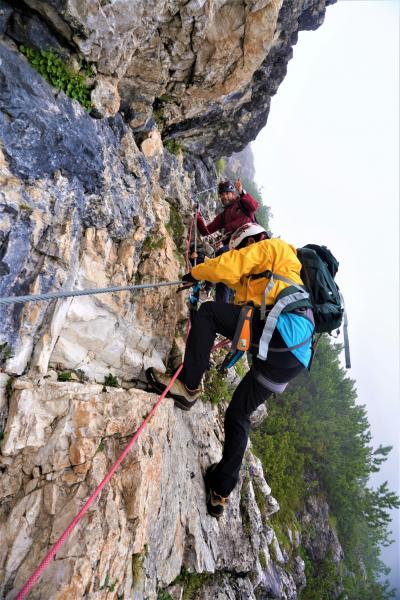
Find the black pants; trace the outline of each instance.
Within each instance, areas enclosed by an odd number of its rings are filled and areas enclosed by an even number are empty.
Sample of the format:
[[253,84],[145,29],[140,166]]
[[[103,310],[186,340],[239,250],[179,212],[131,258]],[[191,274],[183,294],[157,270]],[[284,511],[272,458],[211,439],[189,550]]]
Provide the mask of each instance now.
[[[233,291],[224,284],[222,283],[217,283],[216,286],[215,301],[218,302],[229,303],[231,298],[233,295]],[[229,250],[229,246],[224,244],[215,254],[216,258],[217,257]]]
[[[211,484],[213,490],[223,496],[228,496],[238,481],[240,468],[246,448],[249,434],[251,413],[272,394],[256,380],[251,369],[246,375],[235,390],[226,412],[224,425],[225,437],[222,459],[213,473]],[[195,318],[187,340],[183,369],[179,377],[192,390],[199,387],[202,376],[208,366],[210,354],[217,332],[230,339],[233,337],[239,316],[241,307],[236,305],[212,302],[202,304]],[[261,374],[278,383],[287,383],[304,369],[303,365],[297,360],[291,352],[275,353],[269,351],[266,362],[253,357],[253,366]],[[260,310],[255,308],[252,329],[253,341],[257,343],[261,335],[264,323],[260,318]],[[286,347],[278,331],[274,331],[271,341],[271,347]]]

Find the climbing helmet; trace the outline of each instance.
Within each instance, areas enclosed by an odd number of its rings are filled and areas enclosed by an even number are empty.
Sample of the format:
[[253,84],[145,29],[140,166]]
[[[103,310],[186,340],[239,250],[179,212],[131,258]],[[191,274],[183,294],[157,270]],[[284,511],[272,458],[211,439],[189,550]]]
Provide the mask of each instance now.
[[242,226],[235,231],[232,235],[229,242],[229,250],[239,247],[238,246],[242,243],[245,238],[258,235],[262,233],[267,234],[264,228],[260,225],[256,223],[247,223]]

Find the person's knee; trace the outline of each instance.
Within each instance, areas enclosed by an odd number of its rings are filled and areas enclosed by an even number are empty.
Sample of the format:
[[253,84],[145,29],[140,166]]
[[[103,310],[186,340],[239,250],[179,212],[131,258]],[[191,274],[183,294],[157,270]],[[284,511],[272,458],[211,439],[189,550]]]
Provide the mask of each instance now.
[[207,317],[211,315],[214,315],[214,309],[213,305],[216,304],[213,302],[205,302],[200,305],[200,307],[197,314],[203,317]]

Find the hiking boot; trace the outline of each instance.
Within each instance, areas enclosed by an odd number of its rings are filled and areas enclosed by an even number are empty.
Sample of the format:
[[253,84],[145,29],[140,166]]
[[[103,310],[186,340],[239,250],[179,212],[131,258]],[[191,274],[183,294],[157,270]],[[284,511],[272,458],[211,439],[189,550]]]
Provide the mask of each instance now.
[[[178,379],[176,379],[167,394],[168,397],[172,397],[175,401],[174,404],[179,408],[186,411],[190,410],[197,400],[201,392],[200,388],[191,391],[185,384]],[[161,394],[169,384],[172,378],[170,374],[163,373],[153,368],[150,368],[145,371],[147,381],[155,391]]]
[[207,510],[209,514],[215,518],[219,519],[223,514],[224,508],[228,501],[228,498],[220,495],[213,491],[210,486],[210,481],[212,473],[215,469],[218,463],[213,463],[207,470],[204,476],[204,479],[206,491],[206,498]]

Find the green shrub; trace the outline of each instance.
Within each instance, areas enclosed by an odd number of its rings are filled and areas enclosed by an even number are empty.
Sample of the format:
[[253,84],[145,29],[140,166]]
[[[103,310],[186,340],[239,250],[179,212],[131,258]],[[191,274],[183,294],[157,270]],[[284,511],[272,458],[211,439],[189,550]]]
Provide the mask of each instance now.
[[331,551],[324,560],[318,561],[312,561],[306,554],[305,562],[306,586],[300,596],[300,600],[330,600],[336,596],[336,592],[340,582],[335,562],[333,560]]
[[13,391],[15,379],[14,377],[10,377],[7,382],[5,389],[5,394],[8,401],[12,398],[11,397]]
[[215,168],[218,176],[222,175],[224,171],[226,166],[226,162],[224,158],[222,157],[221,157],[215,161]]
[[59,373],[58,372],[57,380],[63,382],[67,382],[71,381],[72,376],[72,372],[70,371],[64,371]]
[[104,386],[111,387],[119,387],[118,381],[117,377],[109,373],[104,379]]
[[244,478],[240,492],[240,502],[239,504],[241,516],[243,530],[246,536],[251,537],[252,533],[252,529],[251,524],[250,517],[248,509],[249,497],[249,485],[250,481],[249,474],[246,468],[246,473]]
[[[287,531],[288,528],[292,528],[291,524],[286,521],[283,521],[282,516],[278,512],[272,516],[270,524],[274,531],[279,544],[280,548],[285,550],[289,555],[291,552],[291,543],[288,536]],[[295,517],[292,518],[295,520]]]
[[143,243],[143,248],[146,252],[150,252],[154,250],[162,248],[164,246],[165,242],[164,238],[161,236],[158,237],[151,234],[149,234],[145,239]]
[[162,132],[162,131],[164,127],[164,112],[162,107],[161,106],[159,107],[153,111],[153,117],[158,129]]
[[164,147],[171,153],[175,155],[177,155],[182,152],[184,151],[184,146],[174,139],[171,139],[164,141]]
[[205,390],[203,395],[203,399],[210,402],[214,405],[218,405],[221,401],[226,403],[230,401],[232,393],[228,386],[226,381],[216,368],[212,368],[207,373],[205,379]]
[[139,585],[142,578],[143,578],[144,572],[143,562],[145,557],[143,553],[136,553],[132,555],[132,572],[133,586],[135,587]]
[[262,550],[260,550],[259,555],[259,561],[262,569],[265,570],[267,567],[267,562],[265,554],[266,553]]
[[11,348],[7,342],[0,344],[0,365],[4,364],[7,360],[13,357],[12,349]]
[[163,590],[159,592],[158,591],[157,600],[173,600],[172,597],[168,591],[164,590]]
[[[89,110],[92,108],[90,96],[90,91],[86,84],[84,75],[75,72],[58,56],[53,51],[37,50],[21,45],[20,50],[27,58],[31,65],[52,85],[58,89],[64,91],[67,96],[78,101],[85,109]],[[91,68],[85,63],[82,68],[83,73],[86,75]]]
[[24,203],[20,203],[19,206],[20,210],[23,210],[29,212],[33,212],[33,208],[30,206]]
[[247,367],[246,369],[244,358],[243,357],[237,361],[234,366],[234,368],[239,377],[242,379],[245,375],[247,371]]
[[112,584],[109,578],[109,575],[107,574],[103,585],[100,589],[100,590],[104,590],[112,592],[115,590],[115,586],[117,585],[117,581],[116,581],[113,583]]
[[170,217],[169,221],[166,226],[167,230],[172,236],[175,244],[178,249],[183,252],[184,250],[185,233],[185,229],[182,218],[177,208],[170,203]]
[[105,450],[105,446],[103,438],[100,442],[100,443],[97,449],[95,454],[96,454]]
[[212,575],[207,573],[190,573],[184,569],[183,569],[180,574],[173,583],[181,585],[183,588],[183,595],[182,600],[191,600],[197,591],[204,585],[212,579]]
[[255,497],[255,500],[258,507],[262,516],[265,515],[267,507],[265,496],[262,491],[256,484],[253,480],[253,485]]

